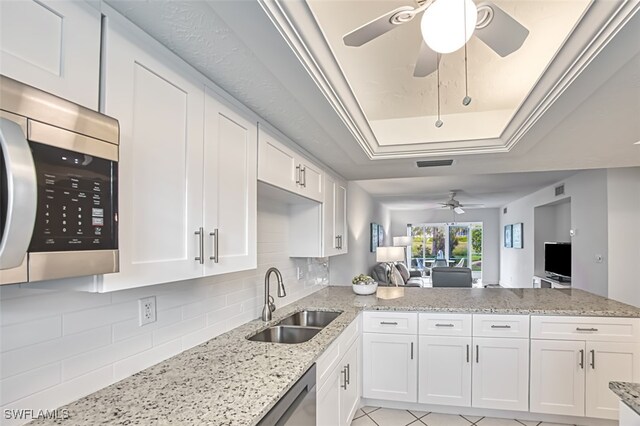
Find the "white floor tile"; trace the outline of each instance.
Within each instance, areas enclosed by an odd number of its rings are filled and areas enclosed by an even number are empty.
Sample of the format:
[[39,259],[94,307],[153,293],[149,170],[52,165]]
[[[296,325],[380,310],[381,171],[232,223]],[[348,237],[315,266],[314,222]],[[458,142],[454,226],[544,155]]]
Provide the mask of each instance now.
[[380,407],[365,406],[360,409],[365,413],[370,413],[380,408]]
[[484,417],[482,416],[478,416],[462,415],[462,417],[469,421],[471,423],[475,423],[482,419]]
[[458,415],[454,415],[435,413],[431,413],[419,419],[428,426],[469,426],[470,422]]
[[418,418],[421,418],[430,413],[428,412],[426,412],[414,410],[408,410],[409,412]]
[[525,426],[537,426],[542,422],[538,421],[522,420],[518,419],[518,422],[522,423]]
[[576,426],[574,425],[562,424],[554,423],[542,422],[544,423],[540,423],[540,426]]
[[392,409],[382,408],[368,414],[379,426],[405,426],[415,421],[415,417],[405,410],[398,410]]
[[509,419],[495,418],[486,417],[476,423],[479,426],[521,426],[523,425],[513,419]]
[[352,421],[351,426],[376,426],[375,422],[371,420],[368,416],[367,417],[366,415]]

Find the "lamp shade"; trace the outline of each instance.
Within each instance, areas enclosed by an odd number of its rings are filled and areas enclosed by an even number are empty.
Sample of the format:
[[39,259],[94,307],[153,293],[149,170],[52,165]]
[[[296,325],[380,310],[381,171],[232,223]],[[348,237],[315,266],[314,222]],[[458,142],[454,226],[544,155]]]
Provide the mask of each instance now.
[[424,13],[421,22],[421,30],[424,41],[433,51],[440,53],[451,53],[463,47],[473,34],[477,20],[477,7],[472,0],[436,0]]
[[406,247],[412,244],[412,238],[409,236],[401,236],[397,237],[393,237],[393,245],[396,247]]
[[376,253],[376,262],[383,263],[401,261],[405,260],[405,251],[403,247],[378,247]]

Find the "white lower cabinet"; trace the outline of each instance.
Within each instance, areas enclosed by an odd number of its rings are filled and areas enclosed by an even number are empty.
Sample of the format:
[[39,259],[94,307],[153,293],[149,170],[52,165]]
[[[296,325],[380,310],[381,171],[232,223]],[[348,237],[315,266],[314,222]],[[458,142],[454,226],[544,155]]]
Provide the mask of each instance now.
[[[324,361],[318,361],[320,380],[316,394],[316,425],[321,426],[349,426],[358,407],[360,400],[360,343],[359,328],[354,340],[352,336],[343,336],[343,341],[334,343],[331,348],[327,350]],[[340,349],[346,345],[351,343],[347,350],[340,353]],[[323,370],[326,364],[331,364],[326,375]],[[349,335],[349,329],[342,334]],[[356,319],[356,323],[360,320]]]
[[363,333],[363,366],[362,370],[363,378],[363,397],[396,401],[417,402],[417,374],[418,370],[417,355],[417,335],[373,333]]
[[479,338],[473,337],[474,359],[472,379],[472,407],[518,411],[528,411],[529,383],[529,339],[491,338]]
[[[612,318],[532,317],[531,364],[531,411],[541,413],[582,416],[593,418],[618,419],[618,399],[609,389],[609,381],[640,382],[640,344],[637,340],[638,319]],[[573,340],[562,340],[569,337]]]
[[419,358],[418,369],[419,391],[418,403],[435,404],[467,407],[471,405],[471,337],[431,336],[419,336]]

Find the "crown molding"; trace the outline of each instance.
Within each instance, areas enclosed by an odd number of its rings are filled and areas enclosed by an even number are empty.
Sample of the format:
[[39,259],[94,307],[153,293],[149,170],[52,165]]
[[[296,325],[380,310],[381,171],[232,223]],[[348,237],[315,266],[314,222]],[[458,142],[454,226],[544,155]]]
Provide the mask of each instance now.
[[303,0],[257,0],[325,97],[368,157],[372,160],[506,153],[512,150],[596,57],[640,9],[640,0],[592,1],[571,34],[513,116],[499,138],[418,144],[380,145],[361,106],[356,98],[308,4]]

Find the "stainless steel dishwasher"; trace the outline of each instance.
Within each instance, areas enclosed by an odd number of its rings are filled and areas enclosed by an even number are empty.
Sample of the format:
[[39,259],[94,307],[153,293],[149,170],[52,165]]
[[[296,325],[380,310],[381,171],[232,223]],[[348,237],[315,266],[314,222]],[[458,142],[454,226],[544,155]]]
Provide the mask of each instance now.
[[299,426],[316,425],[316,366],[314,363],[295,384],[276,404],[257,425],[262,426],[281,426],[285,425],[294,426]]

